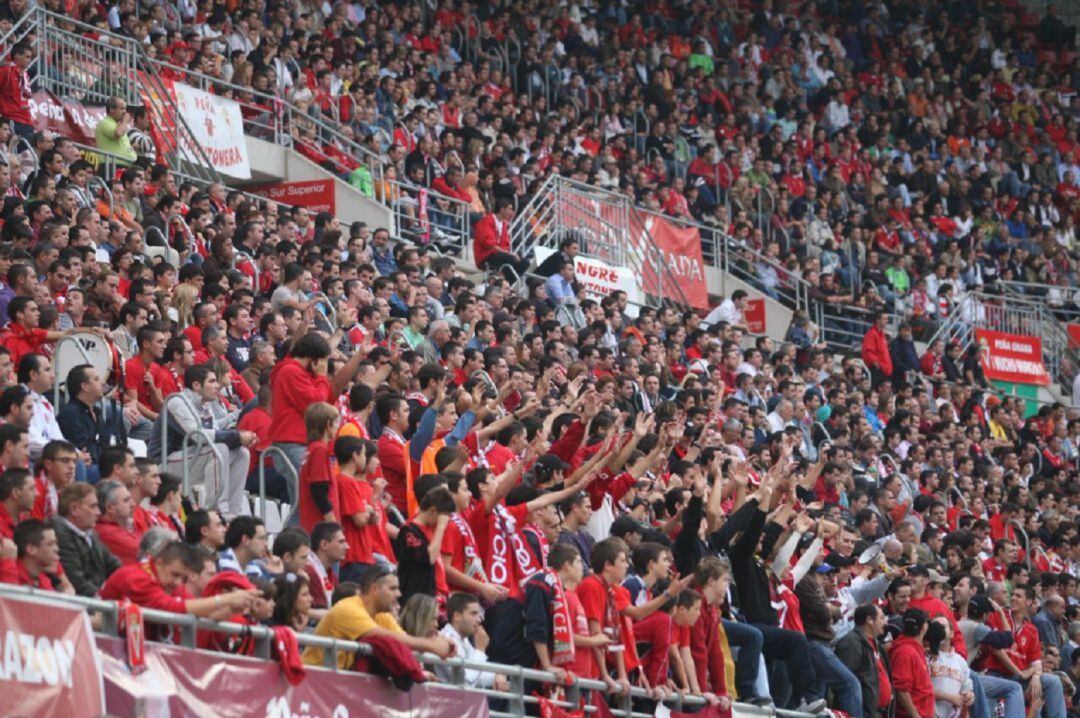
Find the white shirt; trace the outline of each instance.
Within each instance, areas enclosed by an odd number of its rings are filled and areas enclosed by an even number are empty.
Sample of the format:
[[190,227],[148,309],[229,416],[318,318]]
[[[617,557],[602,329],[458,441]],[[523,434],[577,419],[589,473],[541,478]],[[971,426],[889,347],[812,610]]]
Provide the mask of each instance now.
[[711,325],[723,321],[733,325],[738,325],[745,324],[745,319],[741,310],[735,304],[729,297],[709,313],[705,320],[706,324]]
[[[478,649],[468,640],[461,636],[451,624],[447,623],[440,631],[440,635],[448,639],[456,648],[455,657],[460,657],[469,662],[487,662],[487,656],[485,652]],[[469,687],[492,688],[495,673],[466,668],[464,672],[464,684]],[[434,671],[439,678],[448,682],[452,680],[452,669],[442,665],[436,665]]]
[[53,440],[63,440],[64,437],[57,423],[55,409],[43,395],[30,391],[31,396],[34,402],[28,431],[29,437],[29,448],[31,457],[35,458],[40,455],[45,444]]
[[773,411],[766,416],[772,433],[781,432],[788,425],[777,412]]

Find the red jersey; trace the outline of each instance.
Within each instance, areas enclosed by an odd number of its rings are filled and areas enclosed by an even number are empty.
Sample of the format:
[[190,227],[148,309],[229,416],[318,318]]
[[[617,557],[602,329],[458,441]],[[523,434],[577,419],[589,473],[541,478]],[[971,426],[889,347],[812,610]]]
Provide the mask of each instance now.
[[[1041,660],[1042,655],[1041,644],[1036,626],[1027,620],[1017,627],[1011,619],[1008,626],[999,613],[995,612],[986,616],[986,623],[992,630],[1006,631],[1011,630],[1014,637],[1014,643],[1010,648],[1005,649],[1005,653],[1017,668],[1022,671],[1027,669],[1036,661]],[[1012,672],[991,653],[983,658],[982,669],[992,671],[1008,676]]]
[[19,362],[24,355],[31,353],[38,353],[42,344],[46,343],[47,331],[39,328],[29,329],[12,321],[0,337],[0,344],[9,350],[11,357],[12,365],[17,367]]
[[51,591],[55,590],[49,577],[46,573],[42,572],[35,577],[31,577],[23,561],[12,558],[0,559],[0,583],[5,583],[30,587],[42,590]]
[[166,369],[155,362],[151,362],[149,366],[145,365],[139,357],[135,356],[125,362],[124,369],[125,375],[124,380],[125,388],[136,390],[138,403],[150,410],[155,410],[150,403],[150,391],[144,379],[148,371],[157,388],[172,385],[172,377]]
[[[455,513],[448,524],[443,539],[441,554],[449,560],[450,566],[472,578],[487,583],[487,578],[481,558],[481,552],[475,536],[470,526],[471,522],[468,518],[460,513]],[[477,503],[465,512],[466,514],[477,511],[483,512],[483,503]]]
[[338,504],[338,491],[335,473],[332,469],[330,447],[326,442],[319,440],[308,445],[306,457],[299,474],[299,502],[301,526],[310,534],[317,523],[325,520],[323,512],[319,509],[312,497],[311,490],[315,484],[327,484],[327,497],[335,517],[340,519]]
[[338,505],[342,513],[341,522],[349,547],[343,563],[374,563],[373,551],[368,530],[370,521],[363,526],[357,526],[352,519],[353,514],[364,514],[369,506],[374,506],[373,489],[366,480],[339,473],[337,482],[338,496]]

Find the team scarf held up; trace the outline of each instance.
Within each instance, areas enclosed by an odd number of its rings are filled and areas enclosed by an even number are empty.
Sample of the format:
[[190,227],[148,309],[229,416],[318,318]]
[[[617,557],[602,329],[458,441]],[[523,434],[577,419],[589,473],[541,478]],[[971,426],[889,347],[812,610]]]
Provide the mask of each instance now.
[[542,569],[525,542],[513,517],[503,504],[497,504],[491,514],[492,523],[490,533],[490,565],[488,570],[491,582],[507,589],[511,596],[520,595],[523,582]]
[[458,512],[451,514],[451,520],[464,538],[464,573],[468,576],[483,583],[489,583],[488,577],[480,557],[477,553],[475,537],[470,526]]

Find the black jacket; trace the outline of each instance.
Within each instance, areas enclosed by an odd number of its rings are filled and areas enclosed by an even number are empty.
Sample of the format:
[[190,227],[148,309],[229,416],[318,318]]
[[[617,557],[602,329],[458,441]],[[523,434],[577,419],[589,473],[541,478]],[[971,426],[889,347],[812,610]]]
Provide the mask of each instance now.
[[[871,718],[888,715],[891,711],[891,706],[883,710],[878,708],[879,694],[878,672],[872,647],[858,629],[852,629],[836,643],[835,654],[839,659],[856,677],[861,684],[864,710],[863,714],[865,718]],[[884,664],[886,672],[890,671],[888,655],[878,643],[877,652]]]
[[115,433],[113,422],[106,421],[100,409],[93,409],[78,399],[72,399],[65,404],[58,415],[57,420],[64,437],[79,449],[88,453],[91,457],[93,464],[97,464],[102,448],[111,444]]
[[92,597],[96,595],[101,586],[112,573],[121,567],[121,563],[100,540],[95,532],[91,532],[91,540],[89,544],[70,527],[67,522],[59,517],[54,517],[52,521],[58,544],[61,564],[65,574],[71,582],[78,595]]
[[773,522],[766,525],[767,512],[758,506],[756,499],[749,499],[744,506],[753,506],[749,519],[738,540],[732,544],[729,556],[732,568],[732,575],[736,586],[742,612],[750,623],[779,626],[778,614],[772,605],[769,579],[765,568],[757,558],[758,540],[763,538],[760,555],[768,557],[783,528]]

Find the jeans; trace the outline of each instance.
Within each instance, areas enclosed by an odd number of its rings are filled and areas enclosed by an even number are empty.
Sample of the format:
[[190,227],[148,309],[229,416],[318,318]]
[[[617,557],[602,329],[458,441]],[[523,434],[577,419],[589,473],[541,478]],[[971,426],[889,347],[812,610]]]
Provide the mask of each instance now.
[[861,685],[850,669],[841,662],[828,643],[816,640],[808,640],[811,661],[818,678],[816,697],[823,698],[826,688],[832,689],[836,700],[836,707],[849,714],[853,718],[862,718],[863,714]]
[[734,648],[738,648],[736,660],[736,688],[740,697],[761,696],[755,689],[762,655],[763,639],[762,632],[748,624],[725,620],[720,621],[728,638],[729,644]]
[[300,469],[306,456],[306,446],[298,443],[282,442],[271,445],[282,450],[288,458],[287,462],[276,451],[272,456],[274,468],[285,478],[291,509],[289,516],[285,521],[285,526],[294,526],[299,525],[298,496],[299,490],[298,484]]
[[763,635],[763,652],[768,662],[782,662],[786,666],[792,689],[792,700],[795,704],[811,698],[816,679],[806,638],[803,634],[779,628],[775,625],[753,624]]
[[975,700],[971,712],[971,718],[993,718],[995,712],[989,701],[996,702],[1001,699],[1005,699],[1005,718],[1022,718],[1025,714],[1025,708],[1022,688],[1019,683],[1011,680],[991,675],[978,673],[971,671]]
[[[1044,701],[1044,705],[1041,715],[1045,718],[1066,718],[1067,712],[1062,685],[1060,680],[1056,675],[1043,673],[1040,678]],[[1005,680],[1012,682],[1019,686],[1024,684],[1017,679],[1010,677],[1001,677]],[[1005,718],[1011,718],[1011,714],[1007,713]],[[984,682],[987,676],[983,676]],[[986,696],[990,697],[989,691]]]

